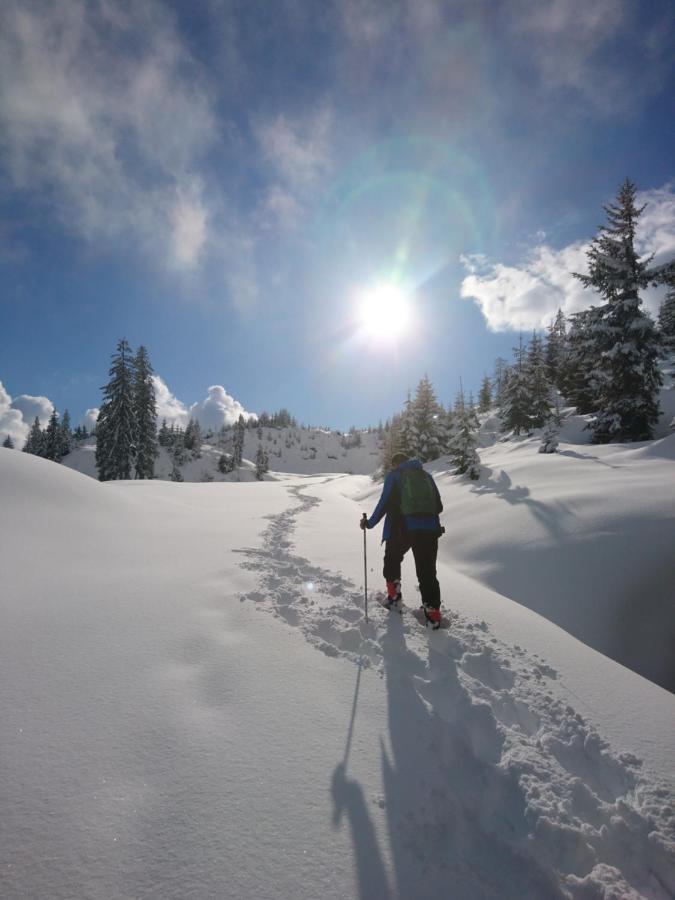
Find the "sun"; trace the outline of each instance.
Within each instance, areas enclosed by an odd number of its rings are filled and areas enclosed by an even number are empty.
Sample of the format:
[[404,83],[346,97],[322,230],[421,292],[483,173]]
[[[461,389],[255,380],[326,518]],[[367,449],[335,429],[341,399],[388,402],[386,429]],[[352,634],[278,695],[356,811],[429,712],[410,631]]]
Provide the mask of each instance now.
[[404,291],[394,284],[384,283],[367,290],[361,297],[359,308],[359,318],[362,329],[367,336],[385,340],[395,339],[403,335],[406,331],[410,322],[410,304]]

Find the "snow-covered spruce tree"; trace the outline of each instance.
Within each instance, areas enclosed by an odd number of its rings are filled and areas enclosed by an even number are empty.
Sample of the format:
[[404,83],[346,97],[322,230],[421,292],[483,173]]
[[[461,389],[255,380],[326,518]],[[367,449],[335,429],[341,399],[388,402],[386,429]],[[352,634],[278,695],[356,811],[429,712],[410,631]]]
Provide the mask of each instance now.
[[529,343],[526,360],[526,371],[530,426],[537,428],[542,427],[550,415],[551,409],[549,400],[550,394],[550,384],[547,371],[543,341],[535,331]]
[[418,384],[412,406],[412,430],[414,446],[414,454],[420,461],[425,462],[438,458],[444,448],[440,432],[442,421],[443,410],[438,402],[432,384],[426,374]]
[[171,434],[166,422],[166,419],[164,418],[161,426],[158,433],[158,442],[160,446],[165,447],[169,447],[171,440]]
[[48,459],[59,463],[61,459],[61,433],[58,414],[56,410],[53,410],[44,434],[44,450],[43,455]]
[[22,449],[24,452],[39,456],[44,456],[45,437],[38,417],[36,416],[26,441]]
[[59,461],[71,452],[74,440],[74,436],[71,427],[71,421],[69,411],[66,409],[61,420],[59,432]]
[[119,339],[109,372],[110,380],[103,388],[103,400],[97,420],[96,464],[100,481],[131,478],[136,458],[136,426],[134,406],[134,363],[131,349],[126,339]]
[[139,479],[154,479],[154,469],[155,461],[158,455],[157,432],[157,417],[156,400],[153,377],[153,371],[146,348],[141,345],[138,349],[134,361],[133,405],[136,433],[136,444],[135,477]]
[[453,417],[454,427],[450,450],[451,461],[456,467],[456,474],[468,474],[472,480],[477,480],[480,475],[480,462],[477,451],[479,422],[475,409],[472,404],[466,404],[462,386],[456,398]]
[[490,379],[488,375],[484,374],[479,394],[479,413],[487,413],[491,407],[492,399],[492,388]]
[[660,332],[663,352],[667,354],[675,353],[675,285],[670,285],[665,298],[660,307],[658,318],[658,324]]
[[598,336],[602,329],[601,313],[597,307],[592,307],[572,315],[567,345],[568,352],[561,390],[570,404],[576,407],[579,414],[587,414],[595,411],[598,392],[598,387],[595,370]]
[[246,427],[245,421],[241,413],[234,429],[233,448],[233,457],[232,455],[233,468],[237,468],[242,465]]
[[563,390],[568,353],[567,328],[566,318],[560,308],[548,329],[545,353],[547,376],[550,383],[556,386],[559,390]]
[[12,439],[11,435],[8,434],[3,442],[2,446],[5,448],[10,449],[14,449],[14,443]]
[[268,456],[261,443],[259,443],[256,455],[256,479],[262,481],[264,474],[268,472],[269,467]]
[[514,348],[514,364],[507,370],[502,380],[501,399],[499,414],[504,431],[514,431],[516,435],[520,435],[521,431],[529,429],[531,421],[529,413],[530,403],[526,365],[526,352],[520,334],[518,347]]
[[507,360],[501,357],[497,357],[495,361],[494,372],[492,379],[492,383],[494,391],[494,402],[501,408],[503,398],[502,395],[504,385],[510,368]]
[[[399,419],[398,444],[397,450],[411,457],[416,456],[418,451],[417,444],[417,438],[414,421],[414,409],[410,391],[408,391],[404,407]],[[388,467],[385,471],[389,471]]]
[[559,397],[559,394],[556,388],[552,386],[551,391],[551,411],[544,427],[541,444],[538,452],[547,454],[557,452],[559,443],[559,433],[562,420]]
[[584,285],[597,291],[606,303],[598,309],[601,327],[595,330],[595,362],[592,377],[597,384],[596,413],[592,428],[594,442],[650,440],[659,415],[658,392],[662,379],[658,364],[659,340],[653,321],[641,309],[640,290],[667,277],[667,267],[649,268],[652,257],[640,261],[634,245],[637,223],[644,208],[636,206],[636,186],[627,178],[619,191],[617,202],[605,207],[608,223],[593,240],[587,253],[590,274],[573,273]]
[[402,418],[400,414],[395,414],[392,418],[391,423],[387,423],[387,427],[383,430],[379,445],[380,453],[380,465],[373,478],[383,478],[393,467],[392,462],[392,458],[395,453],[401,451],[401,436]]

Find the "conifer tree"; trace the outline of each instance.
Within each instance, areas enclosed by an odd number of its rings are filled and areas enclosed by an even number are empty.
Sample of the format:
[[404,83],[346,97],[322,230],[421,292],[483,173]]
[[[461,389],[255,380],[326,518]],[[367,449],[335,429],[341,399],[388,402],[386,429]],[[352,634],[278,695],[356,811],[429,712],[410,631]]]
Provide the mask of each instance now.
[[401,438],[402,418],[400,414],[395,414],[392,418],[391,423],[383,430],[380,442],[380,467],[377,474],[383,476],[393,469],[392,459],[395,453],[402,452]]
[[36,416],[23,449],[24,452],[39,456],[44,456],[44,433],[40,424],[39,418]]
[[561,309],[559,309],[549,328],[546,344],[545,357],[548,381],[559,389],[563,389],[568,352],[567,341],[567,326],[566,319]]
[[61,456],[61,437],[58,413],[54,408],[45,431],[44,446],[44,457],[53,461],[60,462]]
[[59,444],[59,450],[58,461],[70,453],[73,445],[73,433],[71,427],[71,421],[69,411],[65,409],[61,422],[58,440]]
[[479,394],[479,413],[487,413],[491,407],[492,397],[492,389],[490,379],[488,375],[484,374]]
[[256,455],[256,478],[259,480],[263,480],[264,474],[268,471],[269,467],[268,456],[261,443],[259,443]]
[[492,381],[494,388],[494,399],[498,407],[501,407],[503,400],[502,394],[504,385],[509,373],[509,366],[508,361],[501,357],[497,357],[495,361],[495,366]]
[[654,323],[641,309],[640,290],[664,279],[668,267],[649,269],[652,256],[641,261],[635,249],[635,234],[639,218],[645,207],[636,206],[636,186],[626,178],[619,192],[616,203],[605,206],[608,224],[600,228],[587,253],[590,274],[573,273],[585,286],[596,290],[606,302],[597,310],[601,326],[595,330],[593,379],[598,387],[595,402],[597,411],[592,426],[594,443],[650,439],[659,415],[658,392],[662,379],[657,363],[659,343]]
[[410,391],[408,391],[403,411],[400,417],[399,423],[398,442],[397,450],[411,457],[417,456],[417,447],[414,423],[414,409]]
[[518,347],[514,348],[514,364],[507,371],[506,375],[502,379],[501,400],[499,414],[502,421],[502,426],[505,431],[513,431],[519,436],[522,430],[528,430],[530,423],[529,409],[530,405],[527,379],[526,360],[526,351],[523,345],[521,334]]
[[133,364],[133,409],[136,439],[135,474],[136,479],[154,479],[154,465],[158,454],[157,437],[157,416],[156,401],[153,378],[153,371],[146,348],[141,345],[136,354]]
[[237,468],[242,465],[246,426],[243,416],[241,413],[235,426],[233,442],[233,453],[232,458],[233,468]]
[[675,352],[675,285],[670,285],[666,296],[659,309],[658,322],[661,337],[662,347],[666,353],[670,353]]
[[11,435],[8,434],[3,442],[2,446],[5,448],[10,449],[14,449],[14,443],[12,439]]
[[437,400],[433,387],[426,374],[421,380],[416,390],[415,398],[412,405],[412,424],[413,446],[414,455],[423,462],[438,458],[443,449],[439,431],[441,416],[443,411]]
[[571,405],[576,406],[578,414],[587,414],[594,412],[598,389],[597,382],[594,375],[597,347],[597,336],[603,326],[597,306],[572,314],[567,343],[568,352],[561,390]]
[[538,334],[534,332],[528,347],[526,363],[526,373],[530,426],[537,428],[542,427],[550,415],[551,407],[549,402],[550,390],[543,343]]
[[454,430],[451,444],[450,455],[457,474],[468,474],[472,480],[478,480],[480,473],[480,463],[477,451],[479,422],[475,409],[472,404],[466,403],[462,386],[460,380],[460,390],[457,396],[454,409]]
[[120,339],[112,358],[109,383],[103,388],[103,400],[97,419],[97,427],[96,462],[99,480],[130,479],[136,458],[137,444],[134,399],[134,367],[131,349],[126,339]]

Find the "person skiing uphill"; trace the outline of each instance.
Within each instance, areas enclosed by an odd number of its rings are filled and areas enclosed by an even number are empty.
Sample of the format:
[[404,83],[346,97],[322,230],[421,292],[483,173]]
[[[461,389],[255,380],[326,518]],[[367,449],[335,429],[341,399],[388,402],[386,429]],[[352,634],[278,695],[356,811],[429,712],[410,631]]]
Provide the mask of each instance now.
[[424,470],[419,460],[409,458],[405,453],[395,453],[392,459],[394,469],[387,474],[379,501],[370,518],[361,518],[361,529],[373,529],[385,515],[382,539],[385,545],[383,574],[387,585],[388,608],[401,599],[401,563],[408,549],[412,548],[423,607],[427,621],[437,628],[441,624],[440,602],[440,587],[437,579],[436,566],[439,537],[443,532],[438,518],[443,506],[438,489],[431,475]]

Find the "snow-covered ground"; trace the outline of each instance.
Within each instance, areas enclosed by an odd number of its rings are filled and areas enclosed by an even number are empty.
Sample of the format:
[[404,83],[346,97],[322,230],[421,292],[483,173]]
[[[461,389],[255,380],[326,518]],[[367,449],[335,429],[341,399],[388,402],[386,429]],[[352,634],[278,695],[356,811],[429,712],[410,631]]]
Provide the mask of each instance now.
[[[597,652],[532,610],[525,577],[567,584],[569,606],[582,614],[583,600],[568,569],[598,531],[607,554],[593,558],[600,570],[641,568],[652,518],[672,536],[672,443],[667,439],[642,448],[589,450],[595,460],[564,453],[543,458],[532,440],[484,449],[485,477],[474,485],[438,470],[446,510],[439,573],[445,606],[453,612],[451,631],[428,634],[406,613],[400,617],[371,606],[370,623],[364,622],[361,510],[371,510],[379,488],[360,475],[288,475],[260,483],[97,482],[68,469],[15,451],[0,450],[2,597],[0,639],[1,784],[0,893],[3,897],[184,898],[424,898],[671,897],[675,891],[675,697]],[[368,534],[369,586],[379,587],[380,552],[374,532]],[[405,561],[404,586],[410,603],[416,602],[410,561]],[[564,552],[545,554],[548,541],[558,540]],[[658,586],[654,579],[641,589],[644,602]],[[664,629],[672,620],[672,605],[662,610]],[[624,517],[631,547],[615,522]]]

